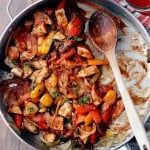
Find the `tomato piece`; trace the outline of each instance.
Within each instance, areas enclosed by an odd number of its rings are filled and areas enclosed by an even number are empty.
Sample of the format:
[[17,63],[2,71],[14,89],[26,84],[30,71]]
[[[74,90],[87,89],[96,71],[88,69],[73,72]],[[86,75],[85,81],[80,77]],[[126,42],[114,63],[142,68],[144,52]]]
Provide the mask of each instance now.
[[109,122],[111,117],[111,113],[112,109],[110,108],[104,112],[101,113],[102,120],[105,124],[109,124],[107,123]]
[[42,121],[37,123],[39,128],[42,129],[48,129],[48,125],[47,125],[46,121]]
[[90,114],[93,120],[96,124],[100,124],[102,120],[100,113],[101,112],[97,109],[95,110],[90,111]]
[[46,122],[46,119],[45,119],[43,114],[39,114],[39,115],[34,116],[30,119],[39,125],[37,126],[41,129],[48,129],[48,126]]
[[90,136],[90,142],[91,144],[95,144],[97,140],[97,133],[96,132],[94,133]]
[[20,129],[22,126],[22,115],[17,115],[15,116],[15,120],[16,126]]
[[84,105],[80,105],[76,106],[76,108],[74,109],[76,109],[75,113],[78,114],[83,114],[95,109],[96,109],[96,106],[92,104],[86,104]]
[[76,36],[80,35],[81,31],[81,27],[79,26],[74,25],[72,22],[70,22],[67,27],[67,31],[69,36]]
[[82,24],[82,20],[78,17],[76,17],[72,19],[72,23],[76,26],[80,26],[81,28]]
[[57,9],[60,9],[65,7],[66,0],[61,0],[58,6],[57,5]]

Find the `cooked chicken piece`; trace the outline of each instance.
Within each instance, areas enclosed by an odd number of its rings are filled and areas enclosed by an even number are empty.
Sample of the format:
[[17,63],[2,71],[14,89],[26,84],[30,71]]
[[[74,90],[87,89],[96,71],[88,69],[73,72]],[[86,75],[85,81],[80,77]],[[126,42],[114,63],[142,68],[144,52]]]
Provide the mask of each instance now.
[[28,49],[27,50],[22,52],[20,55],[20,60],[22,61],[26,60],[30,60],[35,57],[35,56],[37,53],[38,48],[37,39],[35,36],[30,35],[29,37],[28,35],[27,46]]
[[38,84],[39,84],[46,78],[50,75],[50,71],[49,68],[45,67],[40,70],[37,70],[33,72],[31,76],[29,78],[34,82]]
[[56,116],[53,121],[53,117],[55,116],[50,116],[50,123],[49,121],[50,125],[50,129],[51,128],[55,130],[63,130],[64,126],[63,128],[64,124],[64,119],[65,118]]
[[43,135],[43,139],[47,142],[50,142],[51,143],[55,141],[56,137],[57,136],[53,133],[50,133]]
[[78,77],[85,77],[90,76],[99,72],[98,68],[96,67],[98,66],[89,66],[89,67],[81,69],[78,73]]
[[31,132],[36,134],[37,132],[38,134],[38,130],[35,124],[35,123],[28,119],[24,119],[23,124],[25,128],[26,129]]
[[43,12],[38,12],[40,11],[34,13],[35,23],[33,24],[38,25],[42,23],[43,23],[47,24],[52,25],[52,21],[49,16],[45,13]]
[[112,114],[112,119],[116,119],[120,116],[124,109],[124,105],[122,101],[120,99],[118,102],[117,100],[116,107],[115,105],[114,110]]
[[10,72],[14,73],[15,76],[22,77],[23,75],[23,70],[17,67],[14,68],[10,70],[12,71]]
[[65,10],[62,8],[57,10],[56,9],[55,13],[57,21],[58,26],[62,28],[66,28],[66,27],[68,23],[68,22],[67,18],[65,14]]
[[30,65],[31,64],[24,64],[23,70],[24,76],[23,74],[23,78],[26,78],[31,75],[33,71]]
[[16,66],[16,64],[8,57],[6,57],[4,61],[4,62],[7,66],[11,68],[15,68]]
[[39,109],[38,109],[37,105],[31,102],[25,101],[25,108],[23,112],[24,116],[33,115],[37,113]]
[[64,117],[67,118],[71,116],[72,112],[73,109],[71,104],[69,102],[65,102],[60,108],[58,112],[59,115]]
[[100,96],[98,96],[98,95],[94,84],[92,87],[91,95],[93,100],[94,105],[98,106],[99,105],[100,105],[103,100],[102,100]]
[[32,35],[41,36],[42,36],[47,33],[47,29],[45,24],[43,23],[42,23],[39,25],[34,26],[33,31],[31,33]]
[[55,35],[53,39],[58,40],[64,40],[66,38],[64,34],[59,31],[55,34]]
[[47,61],[42,59],[37,60],[31,61],[31,65],[36,69],[41,69],[45,67],[47,67]]
[[77,51],[78,55],[84,57],[88,59],[92,59],[93,58],[91,53],[86,47],[82,46],[77,46]]
[[10,46],[8,49],[8,50],[7,54],[8,52],[8,56],[11,60],[15,60],[19,58],[19,52],[18,48],[14,46]]
[[16,105],[14,104],[12,105],[10,105],[8,111],[8,112],[16,114],[20,114],[21,116],[22,112],[20,108],[16,103]]
[[105,85],[111,84],[114,80],[114,76],[110,67],[111,66],[107,66],[106,65],[102,66],[102,74],[100,78],[100,84]]

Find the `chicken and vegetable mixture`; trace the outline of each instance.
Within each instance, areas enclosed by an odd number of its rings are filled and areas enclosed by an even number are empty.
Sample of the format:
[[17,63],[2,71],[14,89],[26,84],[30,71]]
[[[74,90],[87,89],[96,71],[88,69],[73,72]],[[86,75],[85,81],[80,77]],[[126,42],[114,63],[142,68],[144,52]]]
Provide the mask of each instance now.
[[124,109],[122,101],[117,97],[116,88],[114,85],[103,85],[100,83],[101,69],[103,65],[108,65],[107,60],[94,58],[92,51],[86,43],[88,37],[85,31],[85,24],[88,20],[85,16],[86,13],[73,3],[70,4],[63,0],[54,8],[46,8],[37,11],[31,16],[25,20],[23,24],[16,29],[13,34],[6,53],[5,64],[11,69],[11,73],[14,77],[1,83],[1,90],[7,103],[8,111],[14,120],[18,128],[22,131],[30,132],[34,134],[39,134],[43,142],[49,146],[52,146],[63,143],[70,140],[76,141],[75,145],[76,147],[80,146],[89,147],[89,145],[94,145],[101,137],[105,135],[105,132],[112,120],[118,117]]

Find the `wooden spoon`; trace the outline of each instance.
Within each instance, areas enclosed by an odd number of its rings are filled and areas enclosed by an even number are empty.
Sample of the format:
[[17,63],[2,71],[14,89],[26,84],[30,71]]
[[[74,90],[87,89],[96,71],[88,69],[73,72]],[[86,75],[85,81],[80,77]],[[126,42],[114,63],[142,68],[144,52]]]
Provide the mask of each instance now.
[[117,39],[117,31],[116,26],[114,22],[110,16],[103,12],[97,11],[93,13],[90,19],[88,27],[90,37],[93,43],[100,51],[104,52],[104,53],[108,60],[114,74],[118,88],[122,97],[122,98],[125,108],[132,130],[136,138],[141,150],[146,150],[144,149],[150,150],[150,144],[148,139],[144,128],[135,109],[133,102],[126,88],[121,75],[117,62],[115,54],[115,50]]

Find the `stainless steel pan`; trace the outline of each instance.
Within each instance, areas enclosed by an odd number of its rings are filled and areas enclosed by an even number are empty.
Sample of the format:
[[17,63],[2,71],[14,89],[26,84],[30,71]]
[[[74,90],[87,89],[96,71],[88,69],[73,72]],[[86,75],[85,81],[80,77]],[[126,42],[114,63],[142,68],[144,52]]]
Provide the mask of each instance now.
[[[12,20],[8,26],[6,28],[1,36],[0,41],[0,70],[4,70],[7,71],[7,70],[2,62],[3,62],[4,58],[4,51],[8,42],[9,37],[15,28],[20,24],[22,20],[24,20],[26,16],[30,15],[35,9],[50,5],[59,0],[39,0],[28,7],[21,12],[14,18]],[[98,4],[112,12],[114,14],[118,16],[122,19],[125,20],[134,26],[143,37],[147,46],[150,48],[150,38],[147,32],[140,22],[129,12],[127,10],[115,3],[110,0],[91,0],[89,1],[94,2]],[[0,112],[1,116],[8,127],[12,132],[18,138],[25,143],[31,147],[37,149],[43,150],[47,150],[50,149],[41,142],[39,140],[37,137],[33,136],[28,133],[20,133],[15,127],[11,118],[7,112],[7,110],[5,104],[1,97],[0,104]],[[113,149],[117,149],[128,142],[133,136],[132,134],[131,136],[121,143],[116,145]],[[147,120],[150,114],[150,113],[146,113],[148,114],[144,117],[145,121]]]

